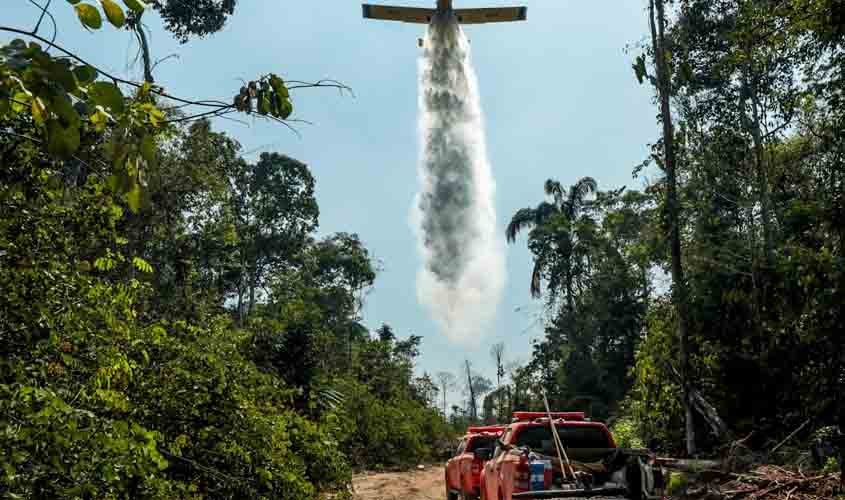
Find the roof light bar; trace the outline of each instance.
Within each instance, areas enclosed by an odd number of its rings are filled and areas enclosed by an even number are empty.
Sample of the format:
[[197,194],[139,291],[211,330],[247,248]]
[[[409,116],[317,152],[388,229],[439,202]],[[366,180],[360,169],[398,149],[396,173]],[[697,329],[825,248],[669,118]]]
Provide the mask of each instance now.
[[[574,421],[584,421],[586,418],[585,412],[551,412],[550,414],[552,418]],[[514,412],[513,417],[521,421],[526,420],[530,420],[540,418],[549,417],[549,413],[543,412]]]
[[491,432],[500,433],[505,430],[505,426],[497,425],[493,426],[487,426],[469,427],[467,430],[468,433],[478,433]]

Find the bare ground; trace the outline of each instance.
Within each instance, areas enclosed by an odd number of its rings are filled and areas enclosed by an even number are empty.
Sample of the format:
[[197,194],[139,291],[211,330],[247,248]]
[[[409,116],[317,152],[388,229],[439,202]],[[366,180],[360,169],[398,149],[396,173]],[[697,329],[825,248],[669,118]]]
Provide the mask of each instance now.
[[426,466],[424,470],[415,470],[410,472],[394,473],[369,473],[357,475],[353,478],[355,500],[445,500],[444,470],[443,466]]

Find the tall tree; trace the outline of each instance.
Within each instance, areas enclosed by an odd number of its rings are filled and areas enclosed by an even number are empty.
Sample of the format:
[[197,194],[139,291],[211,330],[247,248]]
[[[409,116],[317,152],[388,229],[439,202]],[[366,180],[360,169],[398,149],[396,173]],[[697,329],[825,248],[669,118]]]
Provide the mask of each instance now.
[[447,393],[456,386],[457,380],[453,373],[445,371],[440,371],[435,376],[442,398],[442,407],[443,415],[447,416]]
[[576,227],[579,218],[587,202],[587,197],[597,189],[596,180],[585,176],[567,190],[557,181],[550,179],[546,181],[544,188],[545,194],[552,200],[542,202],[534,208],[522,208],[512,218],[506,230],[506,239],[512,244],[520,232],[529,228],[528,245],[534,256],[534,267],[532,272],[530,288],[531,295],[536,298],[541,297],[541,283],[545,275],[551,280],[551,287],[555,293],[558,284],[562,283],[568,310],[571,314],[574,310],[574,293],[575,265],[574,261],[579,241]]
[[238,236],[237,300],[238,316],[241,321],[249,315],[255,307],[258,290],[267,287],[267,276],[282,272],[286,266],[291,266],[306,244],[309,236],[318,224],[319,211],[314,194],[314,179],[306,165],[281,154],[262,153],[258,162],[253,165],[246,164],[230,178],[231,208],[235,221],[235,229]]
[[652,44],[652,52],[657,75],[656,80],[656,88],[660,105],[660,118],[663,128],[663,157],[662,165],[666,173],[666,210],[671,258],[671,272],[673,283],[673,297],[678,316],[678,329],[680,368],[684,395],[683,402],[686,424],[686,439],[687,453],[693,455],[696,451],[695,428],[691,398],[689,351],[689,322],[687,302],[687,291],[682,262],[682,254],[680,232],[680,213],[681,209],[678,199],[678,170],[671,102],[673,92],[669,62],[672,53],[666,38],[666,23],[665,0],[649,0],[649,20]]
[[470,361],[465,358],[465,374],[466,380],[465,385],[465,389],[468,395],[468,401],[467,399],[468,407],[467,412],[471,423],[475,423],[477,416],[477,398],[475,390],[475,386],[471,369]]
[[505,346],[503,342],[499,342],[492,345],[490,351],[491,356],[496,366],[497,384],[496,388],[498,397],[497,406],[497,411],[500,415],[502,412],[502,378],[505,374],[504,363],[504,358]]

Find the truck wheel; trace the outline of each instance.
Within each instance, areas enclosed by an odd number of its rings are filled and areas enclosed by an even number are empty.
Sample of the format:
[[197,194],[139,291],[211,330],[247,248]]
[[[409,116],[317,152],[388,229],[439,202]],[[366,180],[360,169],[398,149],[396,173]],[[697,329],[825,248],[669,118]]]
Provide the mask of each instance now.
[[631,500],[643,500],[641,469],[641,467],[638,461],[636,459],[630,460],[626,466],[626,470],[625,474],[628,485],[628,493],[627,497]]
[[446,496],[447,500],[458,500],[458,496],[457,494],[450,491],[447,486],[446,492]]

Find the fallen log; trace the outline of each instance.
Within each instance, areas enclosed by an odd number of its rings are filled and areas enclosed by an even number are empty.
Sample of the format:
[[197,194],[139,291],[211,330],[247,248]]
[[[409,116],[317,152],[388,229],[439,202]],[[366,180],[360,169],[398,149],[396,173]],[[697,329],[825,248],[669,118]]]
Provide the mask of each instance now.
[[771,450],[770,454],[773,454],[802,430],[811,422],[811,419],[807,419],[805,422],[791,433],[782,441],[778,444]]
[[669,469],[684,472],[696,473],[711,470],[717,470],[721,469],[723,464],[721,461],[711,460],[681,459],[671,458],[657,458],[655,462]]

